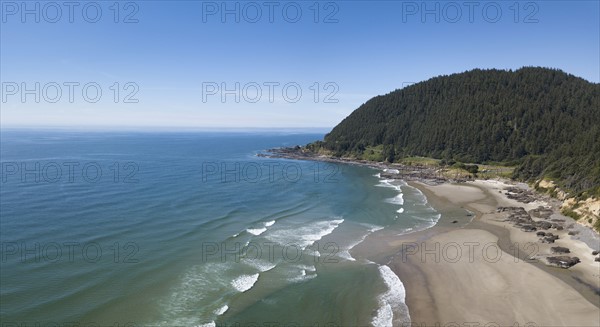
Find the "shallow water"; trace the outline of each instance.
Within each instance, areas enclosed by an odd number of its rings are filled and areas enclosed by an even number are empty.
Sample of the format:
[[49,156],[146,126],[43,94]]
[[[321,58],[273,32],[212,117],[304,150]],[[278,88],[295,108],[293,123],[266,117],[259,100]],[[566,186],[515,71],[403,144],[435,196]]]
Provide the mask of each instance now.
[[229,325],[268,322],[287,324],[386,325],[391,321],[406,321],[408,317],[399,280],[386,268],[353,250],[367,240],[382,235],[401,235],[433,226],[441,216],[428,204],[422,192],[403,183],[380,180],[375,170],[357,166],[260,158],[254,155],[267,148],[303,144],[323,137],[317,134],[251,133],[82,133],[62,131],[42,131],[4,130],[1,139],[2,179],[0,219],[2,244],[1,317],[3,322],[36,322],[42,325],[57,322],[112,324],[198,325],[205,324]]

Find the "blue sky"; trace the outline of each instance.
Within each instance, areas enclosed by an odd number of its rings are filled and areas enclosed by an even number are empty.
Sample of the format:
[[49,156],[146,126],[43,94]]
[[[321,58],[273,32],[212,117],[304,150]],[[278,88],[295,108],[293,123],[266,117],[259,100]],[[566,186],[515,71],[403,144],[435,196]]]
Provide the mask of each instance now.
[[[65,2],[57,2],[62,15],[56,15],[59,9],[42,1],[28,1],[24,9],[19,1],[2,0],[0,55],[2,90],[1,126],[50,126],[197,127],[332,127],[369,98],[431,77],[478,68],[516,69],[523,66],[541,66],[557,68],[596,83],[600,82],[600,9],[598,1],[520,1],[467,1],[320,1],[316,7],[314,1],[272,2],[232,1],[120,1],[117,12],[114,1],[76,2],[72,17]],[[81,93],[87,83],[87,98]],[[222,17],[223,9],[233,12]],[[69,90],[73,90],[73,100],[69,99]]]

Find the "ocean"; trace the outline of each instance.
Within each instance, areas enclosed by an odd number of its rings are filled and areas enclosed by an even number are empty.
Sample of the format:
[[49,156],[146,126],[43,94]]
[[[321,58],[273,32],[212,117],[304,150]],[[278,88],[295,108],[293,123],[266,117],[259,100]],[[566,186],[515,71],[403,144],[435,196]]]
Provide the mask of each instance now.
[[383,326],[410,321],[403,284],[382,259],[362,255],[353,249],[380,238],[404,234],[434,226],[440,217],[420,191],[402,182],[382,180],[375,169],[350,165],[256,157],[266,149],[301,144],[324,138],[322,134],[272,132],[96,132],[3,129],[1,136],[0,236],[2,245],[0,319],[3,323],[19,323],[25,326],[49,326],[63,322],[117,326],[149,325],[160,326],[304,326],[363,325]]

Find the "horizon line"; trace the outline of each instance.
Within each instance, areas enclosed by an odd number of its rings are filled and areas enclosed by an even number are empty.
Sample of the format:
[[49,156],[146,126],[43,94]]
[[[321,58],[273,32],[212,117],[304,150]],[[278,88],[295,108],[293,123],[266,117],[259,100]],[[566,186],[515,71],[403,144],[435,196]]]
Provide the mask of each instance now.
[[120,126],[106,125],[0,125],[0,130],[4,131],[9,130],[30,130],[34,129],[41,130],[67,130],[79,131],[81,130],[90,131],[171,131],[175,132],[186,131],[234,132],[253,131],[291,132],[298,132],[302,131],[311,132],[329,132],[335,126],[327,127],[287,127],[247,126],[243,127],[237,126],[182,126],[166,125],[162,126],[152,125],[124,125]]

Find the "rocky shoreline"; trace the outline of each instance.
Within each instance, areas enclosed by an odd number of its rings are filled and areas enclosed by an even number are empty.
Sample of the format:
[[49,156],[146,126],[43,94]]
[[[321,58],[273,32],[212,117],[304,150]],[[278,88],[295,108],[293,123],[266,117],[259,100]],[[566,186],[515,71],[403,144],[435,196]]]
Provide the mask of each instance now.
[[[535,203],[540,203],[544,204],[528,211],[523,206],[505,207],[497,207],[497,213],[507,213],[505,221],[511,224],[517,229],[524,232],[537,234],[540,243],[553,243],[560,237],[548,230],[562,231],[567,230],[570,238],[582,241],[590,247],[594,249],[600,246],[597,241],[598,236],[592,229],[577,223],[572,219],[567,217],[556,218],[560,213],[561,202],[547,195],[538,193],[531,189],[525,184],[503,179],[502,183],[510,184],[501,191],[507,198],[528,206]],[[256,155],[260,157],[338,163],[363,166],[381,170],[380,177],[395,180],[414,181],[433,186],[448,183],[462,183],[473,180],[447,178],[442,175],[439,169],[423,166],[411,166],[395,163],[375,162],[350,158],[325,156],[304,151],[300,146],[269,149],[264,153]],[[549,257],[545,258],[548,264],[563,268],[569,268],[580,262],[579,258],[566,256],[564,251],[561,256]],[[594,259],[600,262],[600,255]]]
[[406,181],[418,181],[430,185],[436,185],[449,182],[464,182],[464,179],[453,179],[443,176],[439,170],[423,166],[411,166],[395,163],[374,162],[366,160],[359,160],[352,158],[325,156],[303,151],[301,147],[297,146],[296,147],[276,148],[266,150],[266,153],[260,153],[256,155],[260,157],[299,160],[317,161],[324,162],[339,163],[369,167],[382,170],[380,177],[388,179],[402,179]]

